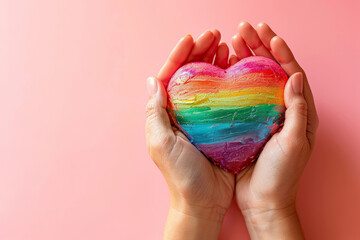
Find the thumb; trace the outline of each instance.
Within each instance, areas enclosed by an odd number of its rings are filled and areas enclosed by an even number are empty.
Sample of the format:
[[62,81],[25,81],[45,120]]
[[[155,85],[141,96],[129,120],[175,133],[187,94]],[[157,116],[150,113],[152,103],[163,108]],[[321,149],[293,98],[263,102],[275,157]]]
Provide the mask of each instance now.
[[148,150],[152,158],[155,155],[153,154],[158,152],[163,150],[165,146],[169,147],[174,143],[175,137],[166,109],[167,103],[167,94],[165,89],[162,83],[157,79],[153,77],[149,77],[146,81],[148,92],[150,96],[148,102],[146,106],[146,137]]
[[303,95],[303,73],[299,72],[290,76],[290,77],[285,87],[284,95],[284,99],[286,108],[284,125],[281,134],[285,134],[285,136],[289,136],[296,139],[306,137],[307,119],[307,103]]

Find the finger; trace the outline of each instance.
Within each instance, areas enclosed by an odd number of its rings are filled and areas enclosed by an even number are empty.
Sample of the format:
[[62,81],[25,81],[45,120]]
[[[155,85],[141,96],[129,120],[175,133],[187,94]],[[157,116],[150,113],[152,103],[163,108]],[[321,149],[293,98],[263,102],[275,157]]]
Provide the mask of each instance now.
[[194,43],[193,39],[191,35],[187,35],[184,37],[179,41],[171,52],[166,62],[161,69],[157,77],[159,81],[163,83],[164,87],[167,88],[168,83],[173,74],[174,74],[179,67],[181,67],[188,57],[194,45]]
[[147,79],[147,86],[150,97],[146,107],[146,136],[147,144],[150,155],[154,156],[159,150],[164,149],[163,146],[167,146],[167,148],[173,144],[175,140],[175,136],[171,126],[169,118],[166,110],[167,102],[167,96],[166,91],[161,82],[155,78],[151,77]]
[[238,60],[240,60],[247,57],[253,56],[253,54],[248,47],[242,37],[238,34],[236,34],[232,39],[232,45],[235,52],[237,56]]
[[292,139],[296,141],[300,139],[306,139],[307,125],[307,103],[303,95],[303,73],[299,72],[292,75],[289,79],[285,87],[284,94],[284,99],[286,108],[285,116],[285,120],[283,128],[280,134],[287,137],[287,139]]
[[210,47],[211,46],[214,39],[214,35],[210,30],[206,31],[201,35],[199,37],[195,42],[195,44],[191,52],[186,61],[187,62],[197,61]]
[[219,44],[216,54],[214,62],[215,65],[220,67],[222,68],[226,68],[228,63],[229,49],[226,43],[223,42]]
[[231,66],[237,63],[239,60],[236,55],[231,55],[229,59],[229,65]]
[[273,55],[278,62],[288,75],[289,76],[297,72],[302,72],[304,77],[304,96],[308,106],[308,126],[307,130],[309,139],[313,147],[316,130],[318,126],[318,118],[311,89],[306,77],[305,73],[296,60],[290,49],[284,40],[278,36],[276,36],[271,39],[270,44],[272,51]]
[[264,46],[258,35],[258,34],[254,28],[247,22],[244,21],[240,23],[238,27],[238,31],[239,35],[243,38],[246,43],[255,55],[259,56],[263,56],[271,59],[275,59],[274,58],[267,48]]
[[265,47],[271,52],[270,42],[272,38],[276,36],[276,35],[273,31],[266,23],[262,22],[260,22],[257,26],[256,30],[260,39]]
[[216,53],[218,47],[219,41],[220,43],[221,36],[220,32],[216,29],[212,29],[214,30],[211,30],[214,36],[214,38],[212,44],[209,48],[204,54],[201,58],[200,60],[204,62],[213,63],[214,56]]
[[303,72],[302,68],[300,66],[297,61],[296,61],[294,56],[290,49],[286,43],[281,37],[277,36],[274,36],[270,41],[270,46],[272,50],[273,54],[275,58],[288,75],[289,76],[297,72]]

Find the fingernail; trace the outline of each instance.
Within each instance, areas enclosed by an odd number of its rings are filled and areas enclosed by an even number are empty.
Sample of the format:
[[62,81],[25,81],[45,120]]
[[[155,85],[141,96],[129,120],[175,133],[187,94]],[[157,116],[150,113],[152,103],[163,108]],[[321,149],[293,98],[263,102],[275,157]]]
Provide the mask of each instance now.
[[292,87],[295,94],[302,94],[303,92],[303,74],[299,72],[300,73],[297,73],[293,76],[292,81]]
[[154,77],[150,77],[146,79],[147,90],[149,95],[152,96],[156,93],[158,88],[156,79]]

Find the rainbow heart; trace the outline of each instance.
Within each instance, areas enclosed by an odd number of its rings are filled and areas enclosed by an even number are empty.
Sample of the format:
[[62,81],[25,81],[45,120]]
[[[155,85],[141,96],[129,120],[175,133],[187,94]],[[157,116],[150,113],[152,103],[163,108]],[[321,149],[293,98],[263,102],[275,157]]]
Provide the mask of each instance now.
[[183,66],[172,76],[167,89],[168,93],[168,111],[174,123],[203,154],[216,165],[229,172],[236,174],[245,168],[257,158],[265,144],[283,123],[285,109],[283,95],[285,85],[288,78],[283,69],[274,61],[264,57],[254,56],[243,59],[234,65],[225,70],[208,63],[198,62],[190,63]]

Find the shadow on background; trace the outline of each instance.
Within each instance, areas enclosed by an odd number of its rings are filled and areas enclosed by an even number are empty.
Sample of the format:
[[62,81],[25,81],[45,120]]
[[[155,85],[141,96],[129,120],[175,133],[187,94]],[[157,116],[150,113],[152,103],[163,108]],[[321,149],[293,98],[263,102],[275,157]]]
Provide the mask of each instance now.
[[322,112],[320,116],[320,126],[318,130],[317,139],[315,150],[306,168],[301,181],[298,196],[298,205],[299,213],[305,233],[312,233],[305,236],[311,239],[359,239],[360,235],[360,230],[359,226],[360,220],[360,182],[359,178],[360,168],[360,146],[356,134],[357,129],[350,124],[346,125],[346,119],[341,119],[342,115],[338,113],[331,114],[330,112]]
[[[360,184],[359,178],[360,170],[360,145],[355,139],[351,139],[356,133],[352,131],[352,126],[339,126],[339,123],[344,122],[344,119],[338,119],[331,114],[322,113],[320,117],[321,122],[317,134],[317,139],[315,149],[310,159],[304,172],[300,183],[297,201],[297,207],[299,216],[307,239],[357,239],[360,235],[360,192],[359,194]],[[220,240],[231,239],[250,239],[246,227],[243,217],[234,200],[225,218],[220,236]]]

